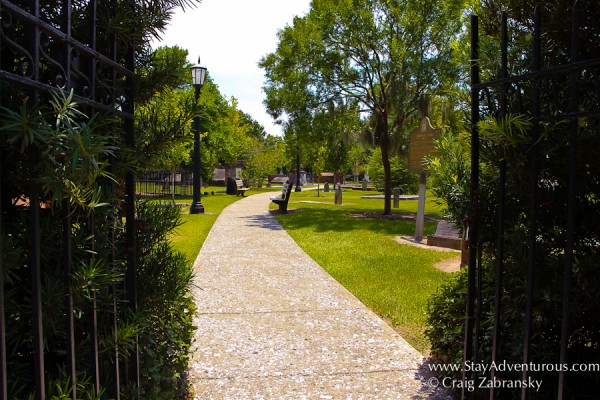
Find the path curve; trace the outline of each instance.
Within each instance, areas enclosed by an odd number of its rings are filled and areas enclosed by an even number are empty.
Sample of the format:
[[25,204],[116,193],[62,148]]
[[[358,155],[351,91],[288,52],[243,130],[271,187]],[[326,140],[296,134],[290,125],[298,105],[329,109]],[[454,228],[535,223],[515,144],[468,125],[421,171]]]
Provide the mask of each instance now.
[[195,337],[189,375],[197,399],[417,399],[446,398],[445,394],[428,389],[421,374],[423,357],[391,328],[336,281],[301,249],[268,211],[269,193],[253,195],[236,202],[224,209],[212,228],[194,264],[196,287],[193,291],[198,310],[195,322],[198,327]]

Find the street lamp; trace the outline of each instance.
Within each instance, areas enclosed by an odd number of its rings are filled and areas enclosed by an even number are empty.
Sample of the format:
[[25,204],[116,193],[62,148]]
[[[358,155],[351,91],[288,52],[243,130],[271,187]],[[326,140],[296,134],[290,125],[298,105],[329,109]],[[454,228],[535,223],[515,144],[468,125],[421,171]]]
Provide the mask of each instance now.
[[[204,208],[201,201],[201,178],[200,155],[200,116],[197,114],[194,119],[194,146],[193,161],[194,165],[193,178],[193,201],[190,210],[190,214],[195,214],[204,213]],[[198,104],[199,95],[206,76],[207,68],[197,65],[191,66],[191,70],[193,81],[193,85],[195,89],[195,103]],[[200,64],[200,57],[198,60]]]

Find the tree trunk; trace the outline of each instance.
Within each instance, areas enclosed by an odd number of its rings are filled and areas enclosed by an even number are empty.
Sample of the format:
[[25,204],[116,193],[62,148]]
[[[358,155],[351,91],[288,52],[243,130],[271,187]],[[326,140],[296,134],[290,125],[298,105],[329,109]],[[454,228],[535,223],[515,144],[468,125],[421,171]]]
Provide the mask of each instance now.
[[172,200],[174,204],[175,202],[175,170],[173,170],[172,172],[171,170],[172,182]]
[[318,189],[318,193],[317,197],[320,197],[320,172],[317,172],[318,179],[317,180],[318,184],[317,189]]
[[376,134],[380,139],[380,145],[384,175],[384,215],[390,215],[392,210],[391,203],[392,192],[391,183],[391,170],[389,156],[390,141],[388,135],[387,113],[383,112],[378,116],[378,120],[376,124]]

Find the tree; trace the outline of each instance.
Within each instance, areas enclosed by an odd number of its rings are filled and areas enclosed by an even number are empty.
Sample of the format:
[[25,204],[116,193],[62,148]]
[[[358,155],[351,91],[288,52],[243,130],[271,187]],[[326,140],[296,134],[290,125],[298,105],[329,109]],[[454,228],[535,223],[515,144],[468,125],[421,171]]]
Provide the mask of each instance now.
[[138,164],[141,168],[154,167],[176,167],[186,160],[192,138],[190,124],[194,117],[194,99],[192,91],[187,84],[190,64],[186,60],[188,51],[176,47],[160,47],[154,52],[151,64],[146,66],[140,73],[142,81],[150,80],[154,78],[162,80],[163,86],[149,97],[139,102],[136,112],[137,152]]
[[249,184],[256,187],[261,187],[264,179],[266,179],[268,174],[277,172],[277,167],[281,167],[285,156],[285,145],[282,138],[273,136],[268,136],[262,141],[251,135],[246,138],[246,150],[243,156],[246,163],[245,178],[249,180]]
[[363,146],[356,142],[350,148],[348,157],[351,167],[353,175],[353,179],[355,186],[358,186],[359,174],[364,171],[364,167],[367,163],[368,153],[367,149]]
[[263,58],[261,65],[267,72],[267,107],[273,109],[276,115],[282,110],[295,111],[302,107],[320,107],[329,100],[342,97],[362,105],[373,121],[373,138],[381,150],[385,182],[384,189],[385,197],[384,214],[391,214],[391,181],[390,158],[392,133],[407,134],[403,128],[409,116],[416,111],[420,97],[438,88],[444,74],[449,72],[445,65],[451,56],[451,42],[462,26],[464,1],[443,2],[432,0],[387,1],[379,0],[314,0],[308,16],[294,19],[294,24],[280,31],[277,51]]

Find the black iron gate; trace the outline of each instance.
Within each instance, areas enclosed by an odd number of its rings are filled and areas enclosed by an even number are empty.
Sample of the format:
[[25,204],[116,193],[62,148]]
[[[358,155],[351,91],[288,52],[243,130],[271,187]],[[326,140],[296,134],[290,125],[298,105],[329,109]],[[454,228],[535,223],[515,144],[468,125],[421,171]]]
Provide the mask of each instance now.
[[[478,15],[471,18],[471,104],[472,120],[471,209],[469,221],[469,266],[464,348],[464,362],[472,364],[510,361],[526,367],[508,378],[527,382],[532,375],[540,376],[537,365],[545,365],[557,376],[552,397],[569,398],[575,386],[586,386],[586,379],[565,367],[577,362],[597,362],[598,346],[597,315],[586,315],[586,302],[597,305],[600,294],[589,289],[598,277],[595,266],[599,251],[597,161],[600,109],[600,56],[598,30],[590,29],[589,18],[583,24],[583,10],[597,10],[597,3],[575,1],[572,12],[565,11],[563,18],[567,26],[564,33],[566,47],[545,50],[543,17],[537,8],[529,28],[502,15],[500,31],[500,61],[486,71],[496,69],[495,76],[482,83],[480,79],[482,64]],[[474,391],[463,390],[463,399],[482,395],[491,398],[507,395],[500,389],[475,387]],[[501,137],[481,133],[483,119],[498,126]],[[522,399],[535,396],[535,390],[523,386],[519,390]],[[465,371],[462,379],[476,379],[475,371]],[[486,213],[493,214],[496,227],[491,229]],[[482,187],[482,168],[487,168],[486,188]],[[563,59],[561,65],[549,64],[548,58]],[[487,378],[494,380],[498,371],[493,369]],[[547,316],[557,314],[556,321],[547,321]],[[506,319],[513,321],[509,329],[505,327]],[[587,385],[598,385],[597,379]]]
[[[118,13],[128,6],[127,2],[84,0],[61,0],[53,2],[35,0],[25,1],[0,0],[1,26],[0,37],[0,82],[3,92],[0,96],[0,105],[4,106],[11,90],[22,91],[24,105],[29,109],[48,102],[51,93],[61,90],[68,93],[72,90],[75,100],[81,104],[87,114],[108,113],[120,119],[124,147],[132,147],[134,143],[133,102],[134,54],[133,45],[117,33],[100,32],[97,22],[100,18],[117,20]],[[29,145],[26,156],[30,160],[20,182],[12,182],[14,187],[29,187],[22,193],[8,193],[4,185],[0,207],[0,241],[14,222],[7,215],[19,214],[28,216],[29,224],[28,233],[29,239],[28,260],[23,261],[31,275],[32,354],[34,361],[34,378],[36,399],[45,399],[45,371],[44,320],[48,305],[42,303],[44,273],[40,264],[42,242],[49,239],[40,236],[40,225],[45,223],[47,215],[60,213],[62,219],[61,236],[50,239],[61,242],[63,258],[55,261],[62,266],[67,294],[62,313],[66,320],[66,363],[72,386],[69,396],[76,399],[77,377],[84,371],[99,392],[101,375],[115,385],[108,390],[111,397],[120,398],[122,375],[130,385],[139,386],[138,356],[136,347],[130,354],[129,360],[123,360],[116,344],[112,357],[114,365],[111,371],[101,370],[98,360],[99,356],[98,332],[108,328],[100,325],[94,296],[85,329],[76,332],[73,314],[73,293],[71,289],[73,238],[74,226],[84,226],[93,238],[95,226],[103,224],[96,216],[74,221],[72,205],[68,197],[59,202],[45,202],[49,193],[41,193],[36,171],[39,161],[40,145]],[[112,248],[113,255],[119,252],[124,253],[125,299],[114,298],[113,326],[115,330],[118,323],[118,308],[127,301],[128,307],[136,308],[135,255],[135,219],[134,206],[135,184],[133,176],[130,172],[124,176],[125,183],[122,203],[114,206],[114,213],[104,217],[116,220],[126,218],[124,249]],[[3,260],[9,249],[9,244],[0,242],[1,263],[0,290],[0,399],[6,399],[9,376],[20,373],[7,367],[7,358],[16,356],[7,354],[6,337],[7,330],[5,310],[6,286]],[[76,351],[81,341],[85,341],[92,350],[90,365],[80,365]],[[98,15],[108,11],[111,15]],[[127,368],[118,369],[123,363]]]

